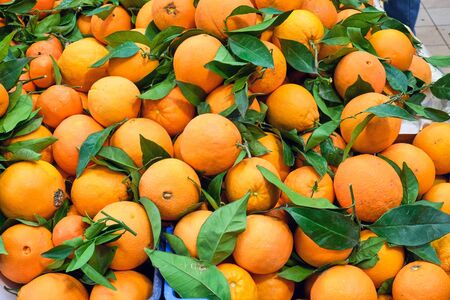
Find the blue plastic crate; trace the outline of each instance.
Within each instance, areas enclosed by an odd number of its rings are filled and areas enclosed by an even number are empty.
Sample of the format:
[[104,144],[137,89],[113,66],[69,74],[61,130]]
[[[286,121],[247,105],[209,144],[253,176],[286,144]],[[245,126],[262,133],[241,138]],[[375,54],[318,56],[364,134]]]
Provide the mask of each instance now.
[[160,273],[158,269],[155,268],[153,278],[153,287],[152,296],[148,299],[151,300],[157,300],[161,299],[163,286],[163,280]]

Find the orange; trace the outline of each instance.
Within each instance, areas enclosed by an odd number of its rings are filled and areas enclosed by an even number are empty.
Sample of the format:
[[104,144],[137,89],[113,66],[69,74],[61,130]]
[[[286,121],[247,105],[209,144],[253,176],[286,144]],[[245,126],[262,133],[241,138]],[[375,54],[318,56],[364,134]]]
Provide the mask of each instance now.
[[[303,166],[291,172],[286,178],[284,182],[288,187],[297,193],[305,197],[318,198],[325,198],[332,202],[334,201],[334,193],[333,182],[330,176],[326,172],[322,177],[315,171],[313,167],[309,166]],[[289,203],[289,199],[286,194],[282,193],[282,199]]]
[[281,142],[279,138],[274,134],[269,132],[265,132],[267,135],[259,139],[259,141],[269,152],[259,157],[268,161],[277,169],[279,176],[280,174],[280,179],[284,181],[290,170],[290,168],[285,162],[283,158],[283,147]]
[[430,65],[421,57],[416,55],[413,55],[412,61],[408,69],[414,76],[414,77],[418,78],[424,82],[426,84],[430,84],[432,81],[432,73]]
[[337,11],[332,1],[328,0],[302,0],[302,4],[301,9],[307,10],[315,14],[320,20],[324,26],[330,29],[336,24],[337,20]]
[[130,201],[118,201],[107,205],[95,216],[94,221],[97,221],[105,217],[101,212],[105,212],[115,218],[123,222],[134,231],[135,231],[136,235],[134,235],[130,232],[126,232],[117,240],[108,244],[110,246],[117,246],[117,250],[111,264],[111,268],[114,270],[128,270],[133,269],[145,262],[148,258],[144,250],[146,248],[151,248],[153,245],[153,236],[151,226],[145,210],[140,204]]
[[181,138],[182,134],[180,134],[176,139],[173,146],[174,148],[174,157],[178,159],[183,160],[181,156],[180,143],[181,145]]
[[[346,146],[346,144],[344,140],[338,133],[334,132],[329,136],[332,142],[334,147],[344,150]],[[306,145],[309,139],[312,134],[312,132],[307,132],[301,136],[305,144]],[[320,145],[318,145],[314,147],[313,150],[318,153],[321,153]]]
[[200,181],[196,173],[189,165],[182,161],[174,158],[170,158],[161,160],[155,163],[148,168],[143,175],[139,183],[139,190],[141,197],[146,197],[155,203],[159,210],[163,220],[178,220],[182,214],[194,206],[199,202],[200,194],[198,186],[200,186]]
[[318,59],[321,60],[322,60],[330,56],[343,49],[344,48],[352,48],[352,44],[342,45],[332,45],[321,43],[318,55]]
[[420,131],[416,136],[413,142],[414,146],[421,148],[423,150],[430,156],[434,163],[436,168],[436,174],[441,175],[445,174],[450,173],[450,152],[447,150],[450,149],[450,124],[446,123],[433,123]]
[[128,195],[127,190],[129,186],[126,175],[118,172],[112,171],[105,167],[99,166],[94,166],[84,170],[80,177],[76,178],[73,182],[71,193],[71,199],[78,212],[82,215],[86,215],[93,217],[104,207],[110,203],[128,200]]
[[280,86],[284,81],[286,77],[287,67],[286,60],[283,54],[279,48],[273,44],[267,41],[262,41],[272,54],[273,59],[274,63],[274,68],[267,68],[257,67],[256,72],[251,76],[249,88],[253,93],[257,93],[268,94],[272,92]]
[[337,19],[336,23],[338,23],[344,20],[345,20],[351,16],[357,14],[362,13],[358,10],[349,8],[350,9],[345,9],[337,13]]
[[[273,209],[269,211],[264,213],[264,215],[270,216],[281,220],[286,223],[290,222],[289,221],[289,217],[288,213],[284,210],[277,209]],[[274,208],[278,208],[284,206],[286,206],[286,202],[282,199],[280,198]]]
[[274,185],[265,179],[257,167],[260,166],[265,168],[280,178],[276,168],[268,161],[258,157],[251,157],[243,160],[229,170],[225,178],[225,193],[229,203],[240,199],[250,192],[250,197],[248,202],[247,211],[258,211],[269,210],[275,206],[280,196],[280,190]]
[[74,115],[64,120],[54,131],[54,136],[58,139],[52,146],[53,156],[55,161],[61,169],[69,175],[75,175],[78,162],[80,147],[90,134],[100,131],[104,128],[90,117],[85,115]]
[[444,182],[445,183],[440,183],[431,187],[423,197],[423,199],[430,201],[440,203],[438,202],[443,202],[443,205],[441,209],[444,213],[450,214],[450,183]]
[[142,117],[150,119],[156,122],[166,129],[170,136],[174,136],[181,133],[189,122],[193,119],[196,113],[195,106],[190,103],[184,96],[179,88],[180,87],[175,87],[163,98],[159,100],[143,100]]
[[60,220],[53,228],[52,237],[53,245],[56,246],[60,245],[64,242],[68,240],[74,239],[74,238],[83,236],[85,230],[89,225],[82,220],[82,216],[78,215],[68,215]]
[[38,87],[42,88],[46,88],[54,84],[55,84],[55,80],[54,73],[53,63],[50,56],[46,55],[42,55],[33,59],[30,63],[29,75],[32,80],[33,78],[33,83]]
[[21,224],[17,224],[5,230],[2,235],[3,243],[8,255],[0,255],[0,272],[8,279],[17,283],[27,283],[46,270],[47,265],[51,263],[51,260],[41,256],[41,254],[53,248],[52,240],[50,231],[43,227],[34,227]]
[[446,234],[446,235],[437,240],[433,241],[431,245],[432,245],[435,250],[441,262],[441,266],[447,273],[447,275],[450,271],[450,234]]
[[[63,48],[64,50],[63,45],[59,39],[54,35],[52,35],[48,34],[47,37],[48,37],[47,42],[51,44],[56,49],[60,50],[60,54],[61,52],[62,54]],[[56,60],[59,57],[55,57]]]
[[48,219],[62,204],[65,199],[65,185],[64,180],[55,167],[44,161],[23,161],[10,165],[0,176],[0,208],[4,215],[9,218],[20,218],[32,221],[35,220],[35,214]]
[[[403,266],[405,258],[404,248],[400,246],[394,247],[390,246],[385,242],[377,254],[379,259],[373,267],[363,270],[372,280],[376,288],[380,287],[383,282],[389,279],[394,277],[400,270]],[[361,232],[360,237],[362,241],[366,240],[372,237],[377,237],[377,235],[369,230],[365,230]]]
[[302,0],[293,1],[267,0],[254,0],[255,4],[258,9],[266,8],[270,7],[275,8],[282,11],[288,11],[298,9],[300,9],[302,2]]
[[136,118],[138,116],[141,104],[141,101],[138,97],[140,92],[136,85],[131,81],[123,77],[115,76],[108,76],[96,81],[92,86],[88,94],[88,104],[89,112],[96,121],[106,127],[126,119]]
[[207,175],[215,175],[229,169],[233,164],[237,158],[240,152],[239,145],[243,142],[239,131],[231,121],[221,115],[208,113],[197,116],[187,125],[183,132],[183,137],[180,142],[180,153],[184,161],[190,165],[196,170]]
[[435,167],[433,162],[429,156],[421,149],[410,144],[402,143],[397,143],[384,150],[381,154],[391,160],[402,169],[403,163],[406,163],[410,169],[411,169],[418,181],[419,187],[419,195],[422,195],[428,191],[433,185],[435,178]]
[[443,269],[438,266],[428,262],[420,261],[416,261],[408,264],[400,270],[394,280],[392,288],[392,294],[395,300],[417,300],[422,299],[445,300],[450,299],[450,279]]
[[267,117],[270,124],[280,129],[289,130],[296,129],[299,131],[303,131],[312,128],[319,119],[319,115],[318,108],[314,99],[310,92],[300,85],[294,84],[284,84],[278,88],[271,94],[269,96],[266,102],[268,108]]
[[299,255],[301,259],[310,265],[315,267],[319,267],[335,262],[342,261],[346,260],[351,253],[353,249],[352,248],[341,250],[333,250],[324,248],[320,246],[316,243],[308,236],[298,227],[295,233],[294,239],[295,241],[295,252]]
[[95,81],[107,75],[108,62],[97,68],[91,68],[92,65],[109,53],[107,49],[94,38],[85,38],[67,45],[58,61],[58,63],[64,82],[80,91],[87,92]]
[[384,29],[376,32],[372,34],[369,40],[379,57],[386,59],[388,63],[403,71],[409,70],[408,69],[411,64],[413,57],[415,53],[415,49],[408,37],[400,31],[393,29]]
[[147,277],[142,274],[135,271],[117,271],[113,273],[115,274],[116,279],[111,280],[112,285],[116,288],[116,290],[112,290],[108,288],[101,285],[95,285],[90,295],[90,300],[125,299],[134,299],[138,300],[142,299],[148,299],[152,296],[153,284]]
[[163,127],[154,121],[143,118],[132,118],[120,126],[112,136],[110,142],[112,146],[119,148],[126,152],[138,167],[143,167],[142,154],[140,143],[140,135],[142,135],[145,139],[153,141],[160,146],[171,156],[173,156],[173,146],[169,135]]
[[193,84],[203,89],[207,94],[215,88],[223,81],[222,77],[206,68],[205,65],[213,60],[218,50],[222,45],[219,40],[209,35],[203,34],[189,37],[180,44],[174,53],[173,64],[176,80],[187,83]]
[[386,73],[384,67],[376,57],[368,52],[361,51],[357,51],[348,54],[339,62],[335,70],[333,79],[336,89],[341,97],[344,97],[348,88],[354,84],[358,79],[358,75],[363,80],[371,85],[375,93],[380,93],[382,92],[386,82]]
[[253,5],[250,0],[229,0],[225,1],[217,0],[203,0],[198,3],[195,12],[195,23],[198,28],[216,36],[222,38],[226,38],[225,29],[227,27],[229,31],[255,25],[257,20],[256,14],[248,14],[238,15],[227,18],[235,8],[243,5],[253,7]]
[[234,264],[228,263],[224,263],[217,266],[217,267],[222,273],[224,275],[228,282],[231,295],[231,300],[238,300],[243,299],[254,300],[258,300],[258,294],[256,285],[250,274],[242,268]]
[[50,127],[55,128],[65,119],[70,116],[77,114],[81,114],[83,110],[81,99],[79,94],[73,89],[69,87],[61,85],[54,85],[45,90],[38,98],[36,105],[40,110],[39,112],[43,117],[43,122]]
[[318,44],[324,34],[324,26],[318,17],[313,13],[307,10],[294,10],[285,21],[274,29],[273,43],[281,49],[280,39],[293,40],[303,44],[311,50],[313,49],[311,44]]
[[313,285],[311,292],[311,300],[333,299],[346,300],[360,299],[369,300],[377,300],[377,292],[370,278],[359,268],[349,265],[335,266],[327,270],[320,275]]
[[281,269],[288,260],[291,254],[293,247],[293,236],[287,224],[280,220],[269,216],[253,214],[247,217],[247,225],[245,231],[238,236],[235,248],[233,254],[234,259],[238,265],[250,272],[257,274],[267,274],[275,272]]
[[87,94],[86,94],[82,92],[78,92],[78,93],[80,97],[83,109],[84,110],[88,110],[88,98]]
[[283,300],[292,299],[294,292],[295,287],[295,283],[286,279],[280,277],[275,273],[270,273],[272,274],[260,275],[256,274],[252,276],[256,284],[258,295],[258,300]]
[[[206,99],[206,103],[208,103],[211,113],[215,113],[218,114],[226,110],[231,107],[235,104],[235,97],[232,91],[233,85],[222,85],[215,89],[208,95]],[[249,107],[249,108],[259,112],[260,110],[259,102],[255,98]]]
[[109,61],[108,74],[112,76],[120,76],[128,79],[133,82],[137,82],[144,78],[147,75],[157,68],[159,64],[158,60],[149,58],[150,48],[143,44],[135,43],[140,49],[137,53],[130,57],[126,58],[114,58]]
[[153,20],[156,26],[161,30],[163,30],[171,26],[177,26],[182,27],[188,29],[195,28],[195,9],[193,1],[187,0],[152,0],[152,12]]
[[[402,120],[397,118],[389,117],[384,118],[374,117],[361,132],[356,139],[352,147],[353,150],[362,153],[376,153],[382,151],[392,145],[399,135]],[[353,99],[345,106],[341,116],[343,120],[340,125],[341,134],[345,141],[349,142],[352,134],[355,129],[369,114],[368,112],[360,113],[372,107],[388,102],[390,97],[376,93],[366,93]]]
[[53,56],[54,59],[57,60],[59,59],[62,53],[62,47],[59,41],[53,37],[52,39],[46,40],[38,41],[31,44],[26,51],[26,57],[32,57],[45,56],[45,55],[49,56]]
[[[43,11],[50,10],[53,8],[55,0],[37,0],[34,6],[31,10],[32,12],[39,11]],[[41,18],[47,14],[46,12],[40,12],[38,13],[40,17]]]
[[402,184],[396,172],[389,164],[379,157],[365,154],[349,158],[340,164],[335,175],[334,182],[334,186],[337,200],[342,207],[346,208],[352,206],[352,200],[349,187],[352,184],[355,201],[356,209],[356,214],[362,221],[373,222],[390,209],[399,206],[402,200],[403,194]]
[[36,90],[36,87],[33,81],[29,81],[30,80],[30,76],[28,71],[24,70],[27,72],[21,74],[19,78],[20,81],[28,81],[26,84],[25,82],[22,86],[23,91],[27,92],[31,92]]
[[198,235],[202,226],[206,220],[213,212],[206,210],[198,210],[188,214],[181,218],[175,226],[174,230],[174,234],[182,240],[188,250],[190,255],[194,257],[198,257],[197,246],[197,241]]
[[152,10],[152,5],[153,5],[152,1],[148,1],[140,8],[136,17],[135,27],[138,28],[142,28],[146,29],[151,22],[153,21]]
[[77,24],[78,28],[83,35],[92,35],[91,26],[91,22],[92,16],[80,15],[77,20]]
[[[5,142],[5,145],[10,145],[19,142],[29,141],[31,140],[43,138],[52,136],[52,134],[46,127],[42,126],[39,127],[34,131],[28,134],[10,139]],[[40,152],[41,156],[41,160],[51,163],[52,163],[53,159],[52,151],[52,147],[51,145],[46,148]]]
[[378,295],[378,296],[377,300],[393,300],[392,296],[388,295]]
[[96,15],[92,16],[91,23],[91,31],[94,37],[99,41],[105,44],[108,42],[104,39],[113,33],[119,31],[125,31],[131,29],[131,18],[128,13],[124,8],[120,6],[116,6],[108,16],[105,20]]

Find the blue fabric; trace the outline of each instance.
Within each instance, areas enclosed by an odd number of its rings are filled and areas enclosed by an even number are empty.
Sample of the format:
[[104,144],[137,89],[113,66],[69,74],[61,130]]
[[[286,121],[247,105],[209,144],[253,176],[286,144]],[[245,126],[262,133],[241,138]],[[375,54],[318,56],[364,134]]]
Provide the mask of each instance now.
[[388,15],[400,21],[410,27],[414,31],[415,24],[417,19],[420,7],[420,0],[389,0],[384,3],[384,7]]

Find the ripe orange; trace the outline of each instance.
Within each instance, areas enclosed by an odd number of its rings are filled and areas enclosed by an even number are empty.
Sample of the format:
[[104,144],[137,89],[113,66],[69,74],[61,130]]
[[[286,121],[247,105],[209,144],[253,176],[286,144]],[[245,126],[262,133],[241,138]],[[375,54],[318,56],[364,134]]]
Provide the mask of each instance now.
[[87,94],[86,94],[82,92],[78,92],[78,93],[80,97],[83,109],[87,111],[88,109],[88,98]]
[[115,271],[114,274],[116,278],[115,280],[111,280],[112,285],[117,289],[113,290],[98,284],[93,287],[89,300],[123,299],[137,299],[135,300],[144,299],[148,299],[152,296],[153,284],[147,277],[142,274],[135,271]]
[[77,20],[77,24],[78,28],[83,35],[92,35],[91,26],[91,22],[92,16],[80,15]]
[[135,23],[135,27],[138,28],[142,28],[146,29],[153,19],[152,12],[152,8],[153,4],[152,1],[148,1],[140,8],[137,14]]
[[70,116],[77,114],[81,114],[83,111],[80,95],[73,89],[69,87],[61,85],[54,85],[45,90],[38,98],[36,105],[40,110],[40,113],[43,117],[43,122],[50,127],[55,128],[65,119]]
[[335,266],[327,270],[320,275],[319,276],[313,285],[311,291],[311,300],[340,299],[354,299],[377,300],[377,292],[370,278],[359,268],[349,265],[341,265],[339,266]]
[[141,118],[132,118],[120,126],[112,136],[110,142],[112,146],[119,148],[126,152],[138,167],[143,166],[142,155],[140,144],[140,135],[142,135],[145,139],[153,141],[159,145],[171,156],[173,156],[173,146],[169,135],[163,127],[157,123],[149,119]]
[[448,214],[450,214],[450,183],[445,182],[432,186],[423,197],[423,199],[434,202],[443,202],[443,206],[442,206],[441,210]]
[[334,180],[334,186],[337,200],[341,206],[346,208],[352,206],[352,200],[349,186],[352,185],[354,194],[357,215],[362,221],[373,222],[390,209],[400,205],[403,195],[402,183],[396,172],[389,164],[379,157],[365,154],[349,158],[339,165]]
[[[159,63],[158,60],[149,58],[150,48],[143,44],[135,43],[140,49],[137,53],[130,57],[126,58],[114,58],[109,61],[108,74],[112,76],[120,76],[126,78],[135,83],[139,81],[158,67]],[[130,70],[134,70],[131,73]]]
[[159,210],[163,220],[178,220],[182,214],[187,211],[199,202],[200,194],[198,186],[200,186],[200,181],[196,173],[189,165],[182,161],[174,158],[170,158],[161,160],[153,164],[146,170],[141,179],[139,185],[139,192],[142,197],[146,197],[155,203]]
[[333,250],[324,248],[320,246],[316,243],[309,237],[299,228],[297,228],[294,238],[295,244],[295,249],[296,253],[300,256],[300,258],[310,265],[316,267],[320,267],[334,262],[346,260],[352,251],[352,248],[347,249],[343,250]]
[[57,246],[68,240],[78,237],[83,236],[84,232],[88,225],[82,220],[82,216],[78,215],[68,215],[63,218],[54,226],[52,234],[52,241],[54,246]]
[[120,6],[116,6],[108,16],[105,20],[96,15],[92,16],[91,23],[91,31],[94,37],[99,41],[105,44],[107,43],[105,38],[115,32],[120,31],[125,31],[131,29],[131,18],[128,13],[124,8]]
[[82,215],[86,215],[93,217],[104,207],[109,204],[120,201],[124,201],[129,198],[127,190],[129,186],[129,183],[125,174],[109,170],[108,168],[100,166],[96,166],[85,169],[81,176],[74,180],[71,191],[71,199],[78,212]]
[[176,78],[179,81],[196,85],[201,88],[207,93],[211,92],[215,88],[223,81],[223,78],[219,75],[205,68],[205,65],[213,60],[218,50],[222,45],[219,40],[209,35],[203,34],[190,37],[183,41],[178,47],[175,52],[173,60],[173,65]]
[[[31,92],[36,90],[36,87],[33,81],[29,81],[28,80],[30,80],[29,72],[25,69],[25,73],[22,73],[19,78],[19,80],[23,81],[28,81],[27,83],[24,83],[22,86],[23,91],[27,92]],[[16,87],[12,88],[15,89],[15,88]],[[11,91],[12,93],[12,90]]]
[[240,267],[234,264],[228,263],[224,263],[217,266],[217,267],[223,274],[227,280],[229,285],[231,296],[230,300],[238,300],[243,299],[254,300],[258,300],[258,296],[257,287],[254,281],[251,276],[247,271]]
[[286,60],[283,54],[279,48],[273,44],[267,41],[262,41],[272,54],[273,59],[274,63],[274,68],[266,68],[258,67],[256,71],[252,76],[250,80],[250,84],[249,88],[253,93],[257,93],[268,94],[272,92],[280,86],[284,81],[286,77],[287,67]]
[[224,171],[232,166],[239,154],[240,150],[239,146],[242,140],[239,130],[236,127],[231,121],[221,115],[208,113],[197,116],[188,124],[183,132],[182,138],[180,141],[180,153],[184,161],[193,167],[197,171],[201,172],[205,175],[215,175]]
[[292,84],[284,84],[278,88],[271,94],[269,96],[266,103],[268,107],[267,117],[270,124],[278,128],[288,130],[296,129],[299,131],[303,131],[312,128],[319,118],[319,112],[315,101],[310,92],[300,85]]
[[59,59],[62,53],[62,47],[60,41],[53,37],[51,39],[47,40],[37,41],[30,45],[26,51],[26,57],[31,57],[29,58],[35,57],[48,55],[46,56],[53,56],[54,59],[57,60]]
[[353,15],[361,13],[359,10],[348,8],[350,9],[345,9],[337,13],[337,19],[336,23],[338,23],[342,21],[347,19],[349,17]]
[[322,23],[318,17],[313,13],[307,10],[294,10],[285,21],[274,29],[273,43],[281,49],[280,39],[293,40],[303,44],[311,50],[314,48],[310,44],[318,44],[324,34],[324,28]]
[[416,136],[413,142],[414,146],[421,148],[423,150],[430,156],[434,163],[436,168],[436,174],[440,175],[450,173],[450,152],[447,150],[450,149],[450,124],[446,123],[434,123],[421,130]]
[[156,122],[166,129],[170,136],[174,136],[181,133],[189,122],[194,118],[196,111],[195,107],[186,99],[179,88],[178,86],[171,90],[169,94],[160,100],[143,100],[142,117],[150,119]]
[[[4,145],[8,145],[20,142],[43,138],[52,136],[52,134],[46,127],[42,126],[39,127],[39,128],[32,132],[28,134],[10,139],[4,142]],[[52,163],[53,159],[52,151],[52,147],[51,145],[46,148],[40,152],[41,156],[41,160],[51,163]]]
[[58,139],[52,146],[53,156],[55,161],[61,169],[69,175],[75,175],[79,156],[79,150],[82,144],[90,134],[100,131],[104,128],[90,117],[85,115],[74,115],[64,120],[55,130],[53,135]]
[[422,195],[428,191],[433,185],[435,178],[435,167],[433,162],[429,156],[421,149],[410,144],[402,143],[397,143],[384,150],[381,154],[396,163],[401,169],[404,162],[405,162],[417,178],[419,185],[419,195]]
[[283,158],[283,147],[281,142],[279,138],[274,134],[266,131],[266,136],[259,139],[260,143],[269,150],[269,153],[263,155],[258,157],[268,161],[277,169],[279,176],[280,174],[280,179],[284,181],[290,170],[290,168],[285,162]]
[[[219,113],[223,112],[235,104],[235,97],[232,91],[233,85],[222,85],[212,91],[205,99],[206,103],[208,103],[211,113],[219,114]],[[258,102],[255,98],[248,108],[256,111],[260,111],[260,107]]]
[[56,210],[60,207],[65,199],[65,184],[62,177],[55,167],[44,161],[23,161],[10,165],[0,176],[0,208],[4,215],[9,218],[20,218],[32,221],[35,220],[35,215],[37,214],[42,217],[47,218],[51,217]]
[[171,26],[177,26],[182,27],[186,29],[195,28],[195,9],[193,1],[187,0],[152,0],[152,15],[156,26],[161,30],[163,30]]
[[370,44],[371,43],[379,57],[386,59],[388,63],[394,66],[403,71],[407,71],[411,64],[413,57],[415,53],[415,49],[408,37],[400,31],[393,29],[384,29],[373,33],[369,39]]
[[194,257],[198,257],[197,246],[197,241],[198,235],[202,226],[206,220],[213,212],[206,210],[198,210],[188,214],[181,218],[175,226],[174,230],[174,234],[182,240],[188,250],[190,255]]
[[422,57],[415,55],[413,55],[412,61],[408,69],[415,77],[420,79],[421,80],[426,84],[430,84],[432,81],[432,74],[430,66]]
[[437,240],[433,241],[431,245],[432,245],[436,252],[441,262],[441,268],[443,268],[447,273],[447,275],[450,271],[450,233],[449,233]]
[[40,18],[41,18],[47,14],[46,12],[40,12],[38,11],[43,11],[50,10],[53,8],[55,0],[37,0],[35,4],[31,10],[31,12],[35,12],[34,13],[38,12]]
[[328,0],[302,0],[301,9],[307,10],[315,14],[320,20],[324,26],[330,29],[337,23],[337,11],[332,1]]
[[136,236],[129,232],[126,232],[117,240],[108,244],[110,246],[117,246],[116,252],[111,264],[111,268],[114,270],[130,270],[135,268],[145,262],[148,258],[144,250],[147,247],[151,248],[153,245],[153,236],[151,226],[145,210],[140,204],[130,201],[122,201],[109,204],[102,209],[94,218],[94,222],[105,217],[102,213],[102,211],[123,222],[135,232]]
[[275,218],[263,215],[258,215],[254,214],[247,217],[247,226],[244,232],[238,236],[235,248],[233,254],[234,259],[238,265],[250,272],[257,274],[267,274],[275,272],[282,268],[288,260],[291,254],[293,246],[293,236],[287,224],[280,220]]
[[[352,149],[361,153],[376,153],[382,151],[392,145],[399,135],[402,120],[397,118],[389,117],[384,118],[374,117],[361,132],[353,144]],[[353,99],[345,106],[341,116],[343,120],[340,125],[341,134],[345,141],[349,142],[355,127],[363,121],[369,113],[360,113],[371,107],[379,105],[389,101],[389,97],[381,94],[373,93],[368,93],[359,96]]]
[[386,73],[384,67],[376,57],[368,52],[361,51],[357,51],[348,54],[339,62],[335,70],[334,77],[334,84],[340,96],[344,97],[348,88],[354,84],[358,79],[358,75],[363,80],[371,85],[375,93],[380,93],[382,92],[386,82]]
[[17,297],[18,300],[54,300],[67,299],[88,300],[89,296],[83,284],[73,277],[62,273],[48,273],[38,277],[20,288]]
[[[54,73],[53,63],[49,55],[42,55],[33,59],[30,63],[29,75],[35,85],[41,88],[46,88],[54,84],[55,84],[55,80]],[[39,79],[33,79],[38,77]],[[39,77],[44,77],[40,78]]]
[[67,45],[58,61],[59,68],[60,68],[64,83],[69,85],[80,91],[87,92],[95,81],[107,75],[108,62],[97,68],[91,68],[92,65],[109,53],[107,49],[94,38],[85,38]]
[[302,1],[303,0],[293,1],[289,1],[269,0],[254,0],[255,6],[259,9],[271,7],[283,11],[288,11],[298,9],[300,9]]
[[238,15],[227,18],[235,8],[243,5],[253,7],[253,5],[250,0],[229,0],[225,1],[217,0],[203,0],[198,3],[195,12],[195,23],[198,28],[216,36],[222,38],[226,37],[225,30],[226,26],[229,31],[257,24],[256,23],[257,19],[255,14],[250,14]]
[[420,261],[416,261],[408,264],[400,270],[394,280],[392,288],[392,294],[395,300],[417,300],[422,299],[445,300],[450,298],[450,279],[443,269],[438,266],[428,262]]
[[275,273],[270,273],[272,274],[260,275],[256,274],[252,275],[254,281],[255,281],[258,293],[258,300],[283,300],[292,299],[294,292],[295,287],[295,283],[280,277]]
[[[325,198],[332,202],[334,201],[334,193],[333,182],[330,176],[326,174],[322,177],[315,171],[313,167],[309,166],[303,166],[289,173],[284,182],[289,188],[293,190],[297,193],[301,195],[306,197],[317,198]],[[290,201],[286,194],[282,193],[281,197],[287,202],[290,203]]]
[[225,193],[229,203],[240,199],[250,192],[250,197],[248,202],[247,211],[258,211],[269,210],[275,206],[280,196],[280,190],[274,185],[265,179],[257,167],[258,166],[266,168],[280,178],[276,168],[268,161],[258,157],[251,157],[243,160],[229,170],[225,178]]
[[27,283],[37,276],[44,272],[48,264],[52,261],[40,255],[53,247],[50,231],[43,227],[34,227],[21,224],[17,224],[5,230],[2,235],[3,243],[8,254],[6,255],[0,255],[0,272],[8,279],[17,283]]

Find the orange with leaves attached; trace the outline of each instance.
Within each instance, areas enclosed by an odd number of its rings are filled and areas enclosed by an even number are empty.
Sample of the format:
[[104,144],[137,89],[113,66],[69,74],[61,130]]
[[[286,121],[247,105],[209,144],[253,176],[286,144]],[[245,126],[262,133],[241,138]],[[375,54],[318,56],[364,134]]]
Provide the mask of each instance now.
[[194,257],[198,257],[197,244],[197,240],[200,230],[202,226],[205,222],[208,217],[213,213],[207,210],[198,210],[185,215],[181,218],[175,226],[174,230],[174,234],[182,240],[188,250],[190,255]]
[[104,20],[96,15],[92,16],[91,23],[91,31],[94,37],[99,41],[105,44],[108,42],[104,39],[113,33],[119,31],[125,31],[131,29],[131,18],[128,13],[124,8],[120,6],[116,6],[111,12]]
[[230,300],[238,300],[242,299],[251,300],[258,300],[258,294],[256,285],[250,274],[245,270],[237,265],[229,263],[224,263],[217,266],[227,280],[230,290],[231,296]]

